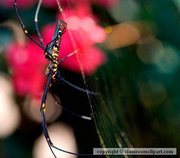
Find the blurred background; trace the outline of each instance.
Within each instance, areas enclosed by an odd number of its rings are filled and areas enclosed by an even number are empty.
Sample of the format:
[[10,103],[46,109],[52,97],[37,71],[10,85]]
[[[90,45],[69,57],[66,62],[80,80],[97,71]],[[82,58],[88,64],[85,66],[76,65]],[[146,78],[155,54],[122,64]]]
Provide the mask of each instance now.
[[[80,87],[96,91],[100,95],[89,97],[85,94],[62,82],[54,85],[48,95],[46,115],[50,134],[54,143],[58,146],[69,151],[81,153],[92,153],[93,147],[173,147],[180,148],[180,136],[178,132],[180,125],[180,92],[179,88],[180,66],[180,2],[177,0],[168,0],[164,1],[156,0],[79,0],[78,2],[74,0],[59,0],[63,11],[59,9],[56,0],[43,0],[41,8],[38,16],[40,32],[41,33],[45,44],[51,41],[57,19],[62,19],[67,22],[68,28],[62,39],[60,54],[60,59],[77,50],[77,55],[71,56],[59,65],[62,76],[67,80]],[[13,0],[4,1],[0,0],[0,122],[1,126],[0,131],[0,157],[5,158],[28,157],[26,158],[52,157],[44,138],[42,134],[41,121],[39,110],[42,95],[46,80],[45,72],[48,63],[44,57],[43,50],[25,36],[17,19],[13,6]],[[37,34],[35,29],[34,18],[38,2],[37,0],[17,0],[17,5],[20,15],[28,30],[35,39],[38,40]],[[63,111],[52,96],[52,93],[58,97],[62,105],[79,114],[88,115],[92,114],[94,121],[89,121],[81,120]],[[60,155],[64,153],[57,152],[57,155],[63,157],[76,157],[69,155]],[[86,80],[82,76],[83,72],[86,76]]]

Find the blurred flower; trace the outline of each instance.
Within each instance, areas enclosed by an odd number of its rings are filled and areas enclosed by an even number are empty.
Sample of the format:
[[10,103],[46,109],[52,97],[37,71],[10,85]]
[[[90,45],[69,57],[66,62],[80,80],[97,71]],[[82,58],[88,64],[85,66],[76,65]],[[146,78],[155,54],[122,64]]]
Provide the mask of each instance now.
[[[65,20],[68,24],[68,27],[71,32],[67,31],[63,36],[60,51],[60,58],[64,58],[69,54],[77,50],[77,53],[67,58],[61,65],[66,68],[76,72],[81,72],[81,67],[86,74],[92,74],[99,66],[105,62],[106,58],[105,54],[101,50],[94,46],[94,44],[99,43],[105,40],[105,32],[103,28],[96,24],[94,19],[89,10],[85,8],[79,8],[78,6],[77,10],[73,10],[63,11],[68,13]],[[47,62],[44,57],[43,50],[37,46],[34,42],[29,40],[25,45],[21,45],[16,43],[11,43],[7,48],[6,58],[11,70],[12,76],[12,80],[17,94],[23,96],[28,95],[33,98],[40,98],[43,90],[45,79],[44,73]],[[49,43],[52,39],[55,27],[55,24],[49,24],[44,27],[41,32],[45,43]]]
[[[35,0],[17,0],[17,7],[20,8],[30,8],[35,2]],[[5,7],[12,8],[13,8],[14,4],[14,0],[6,0],[2,2],[1,1],[0,5]]]
[[[75,7],[80,5],[83,6],[88,6],[85,4],[89,4],[89,1],[87,0],[86,1],[82,0],[77,0],[79,1],[75,0],[58,0],[60,5],[61,5],[61,8],[63,5],[63,8]],[[57,0],[43,0],[42,3],[43,6],[53,8],[58,8]],[[90,5],[89,6],[90,8]]]
[[12,86],[9,80],[4,75],[0,74],[0,109],[0,121],[1,127],[0,134],[0,138],[4,138],[10,135],[15,131],[18,126],[20,122],[20,113],[18,108],[15,102],[14,101],[12,96],[13,96]]
[[[90,16],[88,16],[86,11],[82,8],[82,10],[73,11],[75,10],[68,11],[68,13],[65,20],[68,24],[68,31],[63,34],[62,39],[60,51],[60,58],[64,58],[65,57],[69,54],[77,50],[76,54],[68,58],[64,61],[62,62],[61,66],[76,72],[81,72],[80,64],[81,64],[83,69],[86,74],[92,74],[99,66],[105,62],[106,58],[105,54],[99,49],[93,45],[97,43],[103,42],[105,39],[105,32],[103,28],[97,25],[93,18]],[[46,26],[42,29],[42,33],[45,43],[47,43],[52,40],[52,36],[55,28],[55,24],[50,24]],[[61,16],[60,19],[62,19]]]
[[15,89],[18,95],[29,95],[33,98],[38,98],[40,97],[43,90],[45,78],[44,71],[46,64],[46,60],[44,59],[44,55],[42,50],[34,43],[32,41],[28,41],[25,46],[22,46],[16,43],[12,43],[7,47],[6,52],[6,58],[11,70],[12,76],[12,80],[14,84]]
[[[57,5],[57,1],[55,0],[43,0],[42,3],[43,6],[53,8],[57,8],[58,6]],[[38,1],[40,0],[36,0]],[[61,3],[62,3],[62,2],[61,1]]]
[[[109,7],[115,4],[116,4],[117,0],[77,0],[79,1],[75,0],[59,0],[60,4],[64,7],[69,7],[67,6],[75,7],[73,6],[78,7],[80,6],[84,8],[84,9],[88,7],[90,8],[92,3],[94,3],[105,7]],[[55,0],[43,0],[42,3],[44,6],[49,7],[57,8],[57,1]]]

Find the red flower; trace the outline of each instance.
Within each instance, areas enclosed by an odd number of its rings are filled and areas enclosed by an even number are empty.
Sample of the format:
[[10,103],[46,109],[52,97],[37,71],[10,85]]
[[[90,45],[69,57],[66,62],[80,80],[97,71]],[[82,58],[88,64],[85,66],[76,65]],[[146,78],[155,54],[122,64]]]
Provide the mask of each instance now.
[[43,90],[45,80],[44,73],[46,64],[46,60],[44,59],[44,55],[42,50],[32,42],[30,40],[25,46],[21,46],[16,43],[9,44],[6,50],[6,58],[11,70],[12,74],[12,80],[14,84],[14,87],[17,93],[18,94],[23,96],[28,95],[29,95],[33,98],[37,98],[41,97],[41,93]]
[[[94,18],[91,14],[90,10],[81,7],[76,10],[69,10],[67,16],[65,20],[68,24],[68,30],[63,34],[61,43],[60,52],[59,58],[61,59],[65,57],[69,54],[77,50],[77,53],[67,58],[59,65],[70,70],[81,73],[81,68],[83,68],[85,74],[89,75],[96,71],[99,66],[105,62],[106,58],[105,54],[99,49],[94,44],[102,42],[105,38],[105,32],[103,28],[96,24]],[[41,97],[44,86],[45,80],[45,68],[47,64],[47,61],[44,56],[43,50],[36,45],[33,41],[28,41],[25,46],[21,46],[16,43],[8,44],[7,50],[6,57],[12,73],[12,78],[14,85],[15,89],[19,95],[26,96],[24,95],[29,95],[33,98],[37,98]],[[54,35],[55,24],[49,24],[44,27],[41,32],[45,43],[49,43],[52,39],[53,33]]]
[[56,7],[57,9],[57,1],[55,0],[43,0],[42,2],[43,6],[55,8]]
[[[79,1],[75,0],[61,0],[59,1],[61,5],[65,8],[69,6],[77,6],[75,7],[81,6],[82,8],[86,8],[87,10],[87,6],[90,7],[91,7],[92,2],[93,3],[101,5],[105,7],[108,7],[113,5],[118,2],[116,1],[118,0],[77,0]],[[44,6],[49,7],[57,8],[57,1],[55,0],[43,0],[42,3]],[[73,9],[71,8],[70,8],[68,9]]]
[[[78,6],[78,5],[82,5],[83,2],[83,4],[88,3],[89,4],[88,0],[77,0],[79,1],[75,0],[59,0],[59,4],[60,4],[62,8],[63,6],[63,9],[71,6],[71,7],[75,5]],[[42,2],[43,6],[55,8],[58,8],[57,0],[43,0]]]
[[[82,10],[74,10],[68,11],[66,15],[68,15],[65,20],[67,22],[69,30],[68,30],[63,34],[62,39],[60,50],[60,59],[65,57],[72,52],[76,51],[77,49],[77,54],[72,55],[74,56],[69,57],[59,65],[63,67],[76,72],[81,72],[81,64],[85,74],[91,75],[99,66],[105,62],[106,58],[105,54],[99,49],[93,45],[97,43],[103,42],[105,38],[105,33],[103,28],[97,25],[92,16],[88,16],[87,11],[82,8],[80,9]],[[42,29],[42,33],[45,43],[47,43],[52,40],[53,32],[54,34],[55,24],[50,24],[52,25],[47,25]]]

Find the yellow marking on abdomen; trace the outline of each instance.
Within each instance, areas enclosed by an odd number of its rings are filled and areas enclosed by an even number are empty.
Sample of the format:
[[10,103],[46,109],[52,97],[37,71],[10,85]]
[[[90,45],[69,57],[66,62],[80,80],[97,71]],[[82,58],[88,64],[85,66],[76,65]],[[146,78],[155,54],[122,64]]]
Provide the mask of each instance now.
[[44,102],[42,105],[42,109],[45,113],[46,109],[45,107],[46,107]]

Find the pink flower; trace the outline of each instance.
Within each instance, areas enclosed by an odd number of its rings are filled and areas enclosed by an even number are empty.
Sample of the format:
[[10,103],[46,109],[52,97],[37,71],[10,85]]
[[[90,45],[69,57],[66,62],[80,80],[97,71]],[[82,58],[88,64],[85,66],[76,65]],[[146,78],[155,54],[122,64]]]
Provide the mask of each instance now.
[[[17,7],[20,8],[30,8],[34,3],[35,5],[35,0],[19,0],[15,1],[17,2]],[[13,8],[14,4],[14,0],[4,0],[4,1],[0,3],[0,5],[8,8]]]
[[[60,63],[59,67],[63,67],[76,72],[81,73],[81,65],[86,75],[89,75],[95,72],[97,68],[101,65],[106,61],[106,57],[104,53],[94,45],[97,43],[100,43],[104,41],[106,37],[104,29],[96,23],[95,19],[91,13],[91,11],[85,8],[78,6],[77,10],[72,10],[64,11],[64,13],[67,13],[65,20],[68,24],[68,28],[62,37],[59,58],[61,59],[65,57],[76,50],[77,53],[67,58],[61,63]],[[41,97],[46,79],[45,74],[45,70],[48,63],[44,56],[43,50],[40,48],[33,42],[29,40],[25,46],[21,46],[16,43],[9,44],[6,50],[6,58],[11,70],[12,74],[12,80],[14,84],[14,87],[17,93],[18,94],[23,96],[28,95],[33,98],[38,99]],[[49,24],[44,27],[41,32],[45,43],[49,43],[52,39],[54,32],[55,28],[55,24]],[[60,19],[63,17],[59,17]]]
[[14,87],[18,95],[25,96],[25,95],[29,95],[33,98],[37,98],[37,99],[41,97],[44,85],[45,80],[45,76],[44,74],[46,63],[47,63],[44,57],[43,51],[31,41],[24,46],[21,46],[16,43],[9,44],[6,50],[6,58],[11,70],[12,74],[12,82],[14,83]]
[[[68,25],[68,26],[72,32],[75,37],[76,41],[85,42],[87,42],[83,44],[88,45],[92,45],[98,43],[100,43],[104,41],[106,37],[106,34],[104,30],[101,26],[97,24],[96,20],[97,20],[95,16],[92,13],[90,9],[88,9],[88,5],[84,5],[86,4],[85,2],[75,8],[70,10],[64,10],[63,16],[62,14],[59,14],[57,18],[60,19],[64,19],[64,20]],[[82,7],[81,5],[85,6],[87,7]],[[86,40],[83,39],[85,39],[86,37]],[[80,39],[81,37],[82,39]]]
[[[63,9],[70,8],[68,9],[73,9],[68,7],[80,6],[79,5],[83,6],[84,4],[88,4],[90,8],[89,1],[87,0],[77,0],[79,1],[75,0],[69,0],[71,1],[67,0],[59,0],[59,3]],[[43,0],[42,2],[43,6],[54,8],[58,8],[57,0]]]
[[55,0],[43,0],[42,2],[43,6],[50,7],[51,8],[55,8],[56,7],[57,9],[57,1]]
[[[75,0],[59,0],[60,3],[63,8],[64,9],[68,8],[71,9],[73,8],[69,8],[70,6],[73,7],[77,7],[82,6],[80,7],[85,8],[87,9],[89,6],[89,10],[92,4],[96,4],[101,5],[105,7],[109,7],[116,4],[117,2],[117,0],[77,0],[79,1]],[[55,8],[59,7],[57,5],[57,1],[55,0],[43,0],[42,2],[43,6]]]
[[[93,18],[92,17],[87,15],[85,10],[81,10],[77,11],[72,10],[68,12],[66,20],[68,24],[69,30],[68,30],[63,34],[61,43],[60,52],[60,59],[65,57],[69,54],[77,50],[77,54],[72,55],[74,56],[69,57],[59,65],[63,67],[76,72],[81,72],[81,68],[80,66],[81,64],[83,69],[85,73],[85,74],[89,75],[95,72],[97,68],[105,62],[106,58],[105,54],[99,49],[93,45],[97,43],[103,42],[105,38],[105,33],[103,28],[97,25]],[[42,33],[45,43],[47,43],[52,40],[53,32],[54,34],[55,24],[50,24],[52,25],[47,25],[42,29]]]

